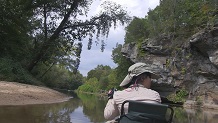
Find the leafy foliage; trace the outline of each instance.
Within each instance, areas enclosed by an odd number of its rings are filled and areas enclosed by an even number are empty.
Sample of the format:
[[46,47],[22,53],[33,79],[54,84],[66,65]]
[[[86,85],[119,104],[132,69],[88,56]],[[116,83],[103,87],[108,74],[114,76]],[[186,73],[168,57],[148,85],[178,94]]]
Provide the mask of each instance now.
[[126,28],[125,43],[136,42],[140,40],[148,38],[149,34],[148,25],[148,20],[147,18],[143,19],[142,19],[135,17],[134,18],[131,22]]
[[128,70],[128,68],[134,63],[132,62],[128,59],[126,59],[121,52],[122,46],[121,44],[117,44],[116,48],[113,49],[112,54],[112,58],[114,62],[115,63],[119,66],[116,68],[115,69],[116,78],[117,84],[115,85],[119,85],[120,83],[127,74]]
[[[129,22],[130,18],[126,13],[127,13],[121,6],[111,2],[104,2],[102,5],[102,11],[96,15],[89,17],[87,16],[93,1],[91,0],[15,0],[13,1],[1,0],[0,21],[0,57],[5,60],[0,61],[1,67],[1,78],[8,80],[23,82],[27,82],[30,81],[19,74],[22,73],[26,76],[33,76],[50,87],[58,88],[75,89],[83,83],[83,78],[81,74],[76,74],[78,68],[80,63],[80,55],[82,51],[83,43],[83,38],[89,38],[88,49],[91,49],[92,42],[93,38],[97,38],[97,42],[101,42],[101,50],[104,51],[105,43],[100,38],[104,36],[107,37],[111,27],[117,28],[115,27],[119,24],[123,25],[128,22]],[[4,61],[13,62],[17,64],[10,64],[6,67],[3,67],[8,63]],[[18,72],[13,72],[14,68],[19,68],[16,70],[23,70]],[[106,78],[100,81],[104,81],[108,79]]]
[[181,89],[177,92],[174,94],[169,95],[167,98],[172,101],[175,102],[184,102],[186,97],[188,94],[188,92],[183,88]]
[[110,73],[111,69],[110,66],[106,65],[107,66],[99,65],[93,70],[90,70],[87,74],[87,79],[89,79],[95,77],[99,80],[98,81],[100,80],[101,76],[106,76]]
[[99,88],[98,86],[98,82],[97,78],[90,78],[87,82],[78,88],[78,91],[91,92],[98,92]]
[[[129,17],[126,15],[126,11],[122,9],[122,7],[114,3],[110,2],[105,2],[102,4],[103,10],[97,15],[90,18],[84,19],[88,12],[91,4],[93,0],[74,0],[66,1],[58,0],[54,1],[51,0],[47,1],[37,1],[39,5],[38,6],[36,2],[35,17],[36,21],[40,23],[39,27],[33,31],[36,36],[44,35],[42,39],[38,41],[40,45],[31,61],[27,67],[30,72],[40,61],[50,60],[52,56],[56,58],[66,58],[64,59],[75,58],[72,60],[68,60],[68,68],[77,70],[80,62],[80,55],[82,47],[81,41],[89,35],[88,49],[91,49],[92,41],[93,36],[95,35],[99,42],[99,35],[108,37],[109,30],[112,26],[117,27],[116,26],[119,21],[122,25],[129,21]],[[102,52],[105,46],[102,40]],[[68,58],[64,56],[72,56]]]
[[1,0],[0,11],[0,17],[1,15],[0,22],[0,57],[6,57],[4,56],[12,57],[18,61],[23,59],[24,58],[28,57],[28,52],[25,52],[31,47],[29,44],[29,37],[27,33],[31,28],[31,26],[28,21],[28,19],[32,16],[32,12],[26,9],[27,5],[28,7],[28,2],[27,0],[23,0],[17,1],[18,0],[13,1]]
[[[215,19],[217,19],[217,7],[218,3],[216,1],[206,0],[203,1],[199,0],[161,0],[159,5],[153,10],[149,10],[148,15],[143,18],[134,17],[130,24],[126,28],[125,43],[136,43],[140,48],[143,41],[148,38],[152,38],[160,36],[164,34],[174,38],[173,41],[182,41],[175,39],[180,39],[188,37],[191,35],[204,28],[211,28],[215,23]],[[88,79],[96,77],[98,82],[97,82],[99,86],[94,85],[100,89],[109,89],[113,87],[118,87],[120,83],[127,74],[127,71],[130,65],[134,64],[121,54],[122,44],[117,44],[116,48],[113,49],[112,54],[113,61],[119,66],[112,70],[107,74],[102,74],[104,73],[101,69],[97,69],[91,70],[88,74]],[[184,101],[187,94],[186,90],[182,89],[175,94],[169,96],[170,100],[177,102]],[[91,87],[89,83],[86,87]],[[184,69],[181,70],[185,73]]]
[[92,92],[99,92],[101,90],[105,90],[108,86],[109,84],[112,76],[109,75],[111,74],[113,70],[108,66],[98,65],[95,69],[91,70],[88,73],[88,77],[87,75],[86,81],[83,85],[78,88],[79,91]]
[[103,91],[101,90],[108,90],[115,87],[116,88],[120,88],[119,85],[120,83],[127,74],[127,73],[129,66],[133,64],[133,63],[127,60],[126,59],[123,55],[122,57],[121,50],[122,46],[121,44],[117,44],[116,48],[113,49],[112,57],[115,63],[119,65],[114,69],[112,69],[108,66],[99,65],[94,69],[89,71],[88,74],[86,81],[83,85],[78,88],[78,91],[89,92],[98,93]]
[[4,58],[0,58],[0,69],[1,67],[0,72],[0,80],[11,81],[20,82],[28,84],[43,85],[44,85],[44,84],[34,78],[32,75],[28,74],[28,71],[24,69],[23,68],[20,63],[16,62],[12,59],[7,57],[2,57]]
[[141,40],[143,40],[147,38],[151,38],[159,36],[163,34],[170,35],[174,37],[175,38],[183,38],[188,37],[193,34],[204,28],[209,28],[213,27],[216,23],[217,18],[218,20],[217,13],[218,12],[217,5],[218,5],[217,1],[211,0],[203,0],[205,1],[197,0],[161,0],[159,6],[158,6],[153,10],[149,10],[148,15],[143,18],[134,18],[131,22],[126,28],[126,30],[125,43],[136,42],[141,42]]
[[39,69],[34,69],[33,74],[34,75],[35,75],[37,79],[42,81],[48,87],[60,89],[74,90],[78,88],[79,86],[83,84],[84,80],[82,74],[81,75],[78,71],[76,74],[70,71],[59,65],[56,65],[52,66],[48,71],[48,67],[46,65],[42,64],[40,64],[37,68]]
[[[93,0],[18,0],[8,1],[6,0],[1,0],[0,8],[0,78],[4,80],[17,81],[28,83],[40,83],[37,81],[41,81],[46,85],[51,87],[60,88],[75,89],[86,81],[82,87],[92,92],[110,88],[118,85],[126,75],[128,67],[133,63],[122,55],[121,51],[122,45],[119,44],[114,48],[112,56],[114,61],[119,67],[112,69],[108,66],[99,65],[97,68],[89,72],[86,80],[79,73],[75,74],[80,62],[80,55],[82,51],[83,43],[83,38],[89,38],[88,49],[91,49],[93,42],[93,38],[97,38],[97,43],[101,43],[101,50],[104,51],[105,43],[100,38],[104,36],[107,37],[111,27],[116,28],[118,24],[124,25],[129,22],[130,18],[122,7],[112,2],[106,2],[102,4],[103,10],[90,18],[86,17]],[[218,4],[216,0],[161,0],[159,5],[155,9],[148,12],[148,15],[143,18],[134,17],[130,24],[126,28],[125,43],[135,42],[139,46],[144,39],[158,36],[162,34],[170,35],[174,38],[184,37],[188,37],[203,28],[208,28],[213,27],[218,19],[217,12],[218,14],[217,6]]]

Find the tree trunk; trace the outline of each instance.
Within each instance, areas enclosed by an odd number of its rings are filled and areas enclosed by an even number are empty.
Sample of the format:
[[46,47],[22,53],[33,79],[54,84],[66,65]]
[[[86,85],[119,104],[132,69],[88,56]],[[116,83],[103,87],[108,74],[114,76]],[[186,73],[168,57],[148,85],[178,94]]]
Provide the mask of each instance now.
[[53,62],[51,66],[38,78],[41,78],[53,67],[55,63]]

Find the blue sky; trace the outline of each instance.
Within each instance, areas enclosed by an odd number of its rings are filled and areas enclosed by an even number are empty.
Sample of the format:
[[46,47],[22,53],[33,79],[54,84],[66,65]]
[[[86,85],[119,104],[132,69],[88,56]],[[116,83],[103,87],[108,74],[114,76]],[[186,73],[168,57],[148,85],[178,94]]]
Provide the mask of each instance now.
[[[91,50],[87,50],[87,40],[84,40],[83,43],[83,47],[81,55],[81,62],[79,68],[80,73],[86,76],[89,71],[97,67],[97,65],[108,65],[113,68],[115,68],[117,66],[114,62],[113,64],[112,56],[111,58],[113,48],[115,48],[117,43],[122,44],[124,43],[125,29],[125,27],[123,26],[118,26],[114,31],[113,27],[110,31],[109,36],[107,39],[103,38],[106,44],[106,46],[104,52],[101,52],[100,47],[100,45],[97,45],[93,43],[92,48]],[[110,0],[108,1],[113,1],[117,3],[123,5],[121,6],[125,7],[128,12],[130,16],[134,16],[144,18],[147,13],[149,9],[154,9],[158,4],[159,6],[159,0]],[[93,15],[97,14],[100,10],[100,5],[104,0],[93,0],[93,3],[90,10],[89,15]],[[95,41],[95,39],[92,40]]]

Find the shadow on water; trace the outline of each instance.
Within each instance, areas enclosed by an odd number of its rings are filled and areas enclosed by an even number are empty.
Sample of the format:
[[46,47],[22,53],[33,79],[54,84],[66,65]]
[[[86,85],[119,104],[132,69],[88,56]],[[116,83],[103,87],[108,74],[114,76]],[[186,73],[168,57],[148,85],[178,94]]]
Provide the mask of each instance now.
[[[31,105],[17,106],[0,106],[0,123],[101,123],[105,122],[103,115],[104,108],[106,104],[107,100],[98,96],[94,95],[86,94],[77,94],[70,92],[69,94],[74,97],[68,101],[60,103],[54,104]],[[176,107],[174,108],[175,112],[174,119],[173,118],[173,123],[217,123],[218,119],[218,111],[211,111],[188,109],[184,109],[180,107]]]

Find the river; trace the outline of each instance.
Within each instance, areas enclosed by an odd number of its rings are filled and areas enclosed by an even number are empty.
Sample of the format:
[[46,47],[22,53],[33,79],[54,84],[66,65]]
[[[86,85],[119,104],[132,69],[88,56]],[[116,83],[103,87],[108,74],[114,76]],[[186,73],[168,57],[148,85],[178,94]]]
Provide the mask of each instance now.
[[[106,121],[103,116],[103,111],[107,101],[104,97],[94,96],[96,95],[84,94],[71,94],[74,98],[70,99],[69,101],[55,104],[30,105],[18,106],[0,106],[0,123],[103,123]],[[218,121],[218,111],[195,109],[197,110],[191,109],[184,109],[180,107],[174,107],[175,112],[174,116],[173,123],[217,123]]]

